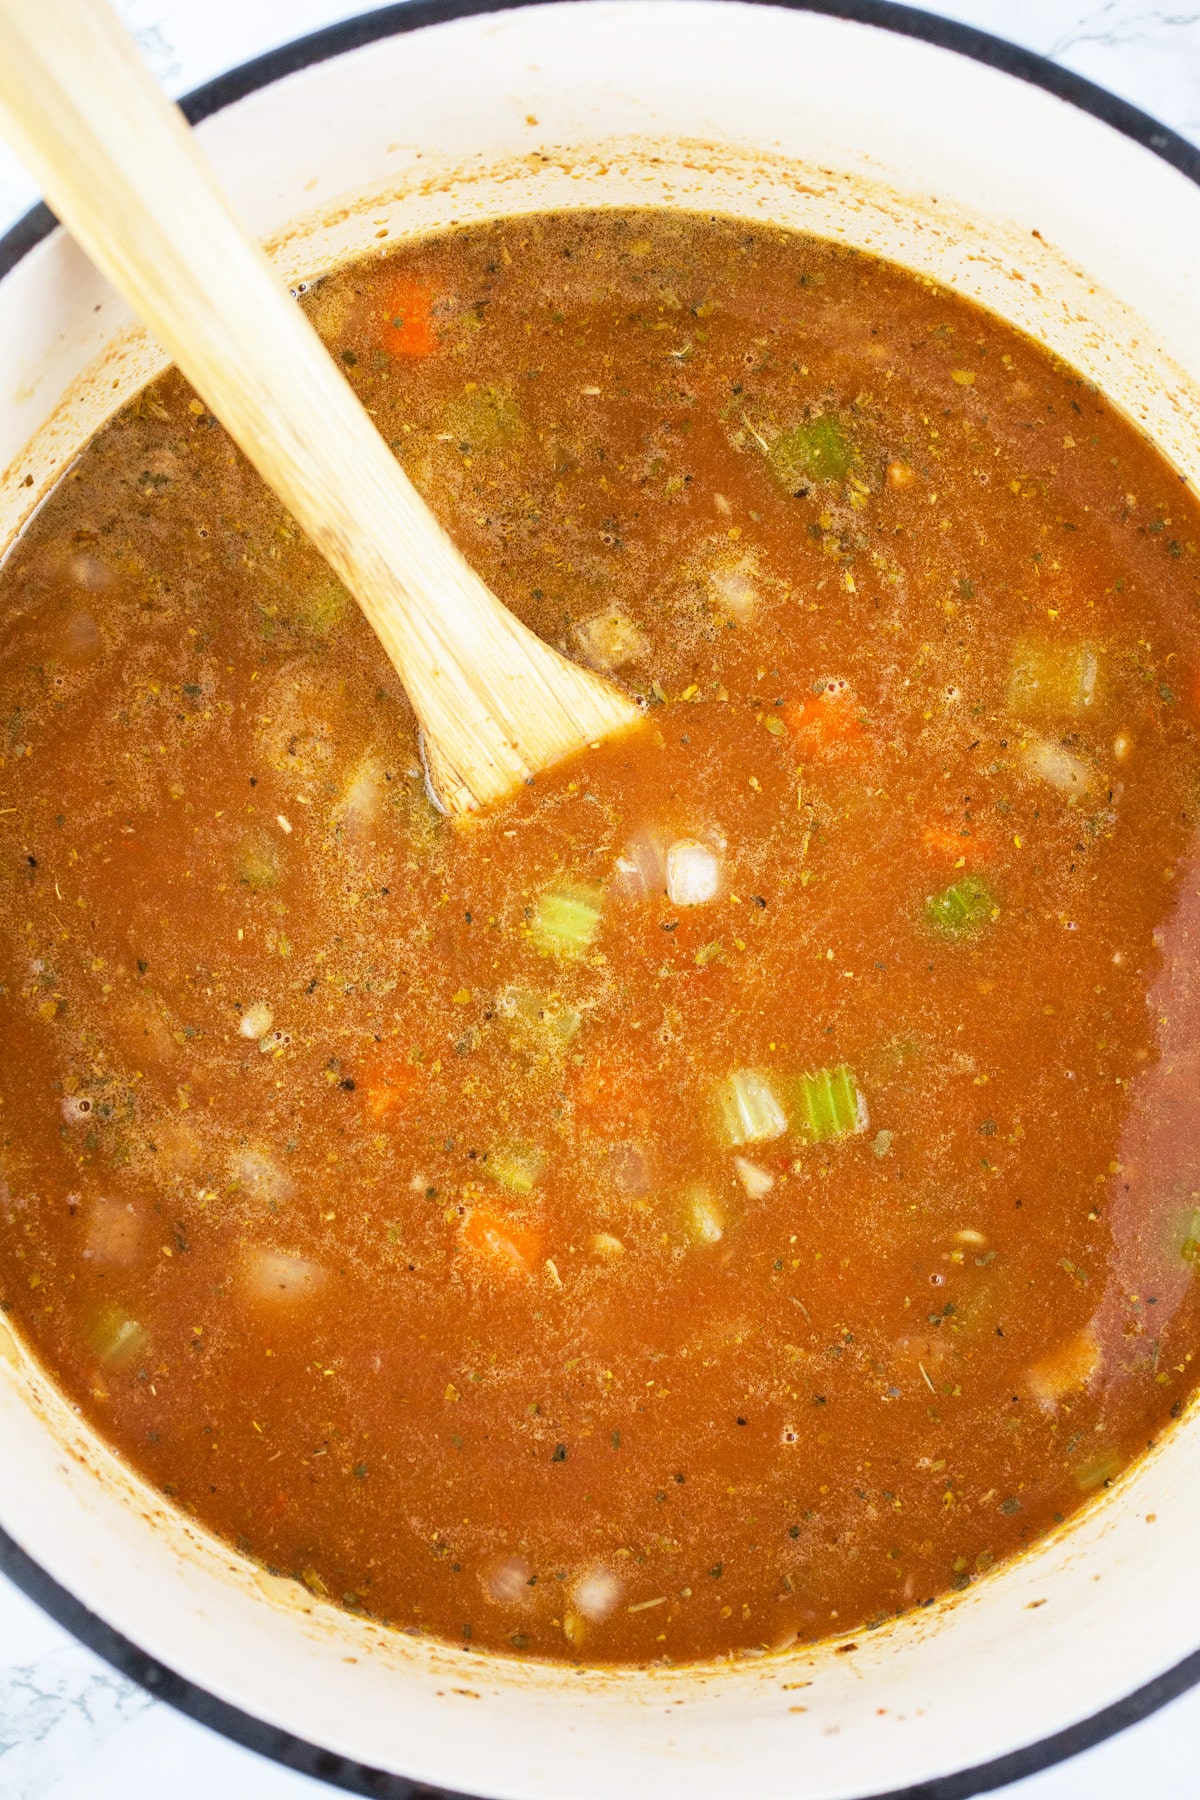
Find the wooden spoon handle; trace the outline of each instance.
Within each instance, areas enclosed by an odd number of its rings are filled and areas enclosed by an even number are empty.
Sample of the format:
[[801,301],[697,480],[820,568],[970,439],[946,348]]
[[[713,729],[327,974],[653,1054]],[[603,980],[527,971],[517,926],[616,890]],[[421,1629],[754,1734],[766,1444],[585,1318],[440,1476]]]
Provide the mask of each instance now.
[[569,752],[631,722],[637,710],[613,685],[561,657],[514,618],[474,573],[408,480],[307,320],[235,218],[178,110],[162,93],[105,0],[0,0],[0,125],[35,175],[56,213],[100,269],[132,305],[357,599],[409,691],[447,807],[460,812],[502,796]]

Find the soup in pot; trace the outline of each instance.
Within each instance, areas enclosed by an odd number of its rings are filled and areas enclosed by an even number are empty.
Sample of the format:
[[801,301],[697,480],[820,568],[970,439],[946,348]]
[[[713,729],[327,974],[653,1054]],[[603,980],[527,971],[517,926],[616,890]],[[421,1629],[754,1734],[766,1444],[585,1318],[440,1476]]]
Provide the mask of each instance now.
[[41,509],[0,572],[0,1293],[6,1314],[112,1447],[198,1522],[325,1600],[462,1645],[592,1662],[682,1660],[782,1648],[877,1624],[978,1579],[1111,1484],[1188,1402],[1200,1329],[1196,816],[1200,798],[1200,515],[1182,481],[1091,385],[991,316],[924,279],[823,242],[715,217],[599,211],[501,221],[433,237],[327,277],[301,300],[409,474],[494,591],[541,634],[641,696],[643,721],[466,823],[438,812],[400,682],[350,599],[183,380],[168,373],[105,427]]

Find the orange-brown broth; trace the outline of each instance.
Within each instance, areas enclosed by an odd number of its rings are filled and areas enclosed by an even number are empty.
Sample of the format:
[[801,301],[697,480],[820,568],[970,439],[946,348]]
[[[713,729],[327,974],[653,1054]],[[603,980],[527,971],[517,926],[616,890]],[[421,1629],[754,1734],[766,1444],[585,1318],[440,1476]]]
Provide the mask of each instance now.
[[[373,1616],[460,1642],[591,1660],[689,1658],[857,1629],[967,1583],[1078,1507],[1146,1446],[1192,1389],[1197,999],[1193,987],[1198,512],[1188,491],[1099,394],[990,316],[896,269],[804,238],[702,217],[607,213],[504,222],[435,238],[324,281],[305,301],[395,451],[489,584],[546,637],[578,651],[578,623],[617,608],[645,640],[619,676],[648,699],[646,722],[463,828],[430,807],[402,689],[355,609],[182,380],[166,376],[97,436],[0,572],[4,611],[0,917],[0,1281],[6,1310],[105,1437],[181,1505],[264,1563]],[[776,1085],[843,1063],[853,1069],[870,1125],[833,1141],[724,1142],[715,1092],[733,1070],[763,1070]],[[720,897],[694,908],[625,893],[618,860],[645,834],[706,841],[722,861]],[[1023,642],[1096,651],[1097,697],[1075,717],[1014,703],[1009,672]],[[856,450],[851,469],[801,480],[769,459],[779,434],[806,417],[834,418]],[[563,884],[600,891],[597,936],[578,957],[549,955],[536,934],[540,897]],[[972,874],[987,879],[995,911],[959,940],[929,921],[927,900]],[[847,684],[849,735],[817,742],[804,721],[829,681]],[[1042,743],[1091,771],[1083,793],[1056,789],[1029,760]]]

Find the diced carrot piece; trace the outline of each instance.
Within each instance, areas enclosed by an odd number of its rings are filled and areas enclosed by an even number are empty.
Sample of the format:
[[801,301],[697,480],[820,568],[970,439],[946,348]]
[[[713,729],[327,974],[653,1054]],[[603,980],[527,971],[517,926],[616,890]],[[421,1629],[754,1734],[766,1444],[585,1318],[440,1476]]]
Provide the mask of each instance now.
[[417,1090],[420,1079],[419,1068],[398,1051],[378,1058],[371,1063],[359,1078],[355,1085],[362,1090],[367,1109],[376,1120],[384,1120],[401,1109]]
[[432,291],[424,285],[409,278],[400,278],[389,287],[384,296],[380,340],[382,347],[392,355],[418,357],[427,355],[437,348],[437,339],[431,320]]
[[469,1249],[486,1258],[503,1273],[516,1276],[533,1274],[542,1259],[543,1241],[540,1233],[534,1229],[514,1222],[488,1210],[476,1208],[468,1216],[462,1228],[462,1242]]
[[987,841],[974,832],[964,835],[961,828],[952,825],[930,824],[922,832],[921,845],[933,860],[957,865],[961,858],[964,866],[974,866],[991,861],[990,847]]
[[859,702],[845,680],[830,680],[816,693],[786,703],[783,709],[784,721],[795,737],[802,754],[826,758],[858,753],[866,742]]
[[974,869],[989,865],[992,859],[991,840],[977,832],[964,833],[959,824],[927,824],[921,835],[921,847],[934,862],[944,862],[953,868]]
[[924,848],[937,858],[954,857],[961,853],[959,846],[961,841],[958,832],[949,827],[937,825],[928,825],[922,833],[922,843]]

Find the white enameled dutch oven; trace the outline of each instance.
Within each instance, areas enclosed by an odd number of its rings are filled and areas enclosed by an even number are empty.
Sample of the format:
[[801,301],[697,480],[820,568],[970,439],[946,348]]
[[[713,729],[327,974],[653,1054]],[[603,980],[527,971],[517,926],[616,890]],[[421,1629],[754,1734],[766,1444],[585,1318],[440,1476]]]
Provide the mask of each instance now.
[[[931,16],[866,0],[769,5],[727,0],[591,0],[491,10],[487,0],[415,0],[325,31],[218,81],[190,103],[206,153],[292,283],[441,225],[537,209],[634,204],[710,210],[798,227],[893,258],[974,298],[1049,345],[1121,405],[1190,482],[1200,478],[1200,155],[1141,114],[1040,60]],[[1200,1676],[1200,1417],[1187,1416],[1143,1462],[1068,1530],[942,1606],[826,1650],[680,1669],[591,1672],[511,1662],[389,1633],[318,1603],[295,1584],[266,1576],[173,1511],[101,1444],[0,1323],[0,1561],[28,1592],[120,1668],[234,1737],[353,1791],[404,1797],[428,1786],[498,1800],[730,1800],[825,1800],[918,1791],[929,1800],[972,1794],[1082,1747]],[[0,245],[0,546],[9,541],[95,429],[161,365],[161,356],[70,242],[39,210]]]

